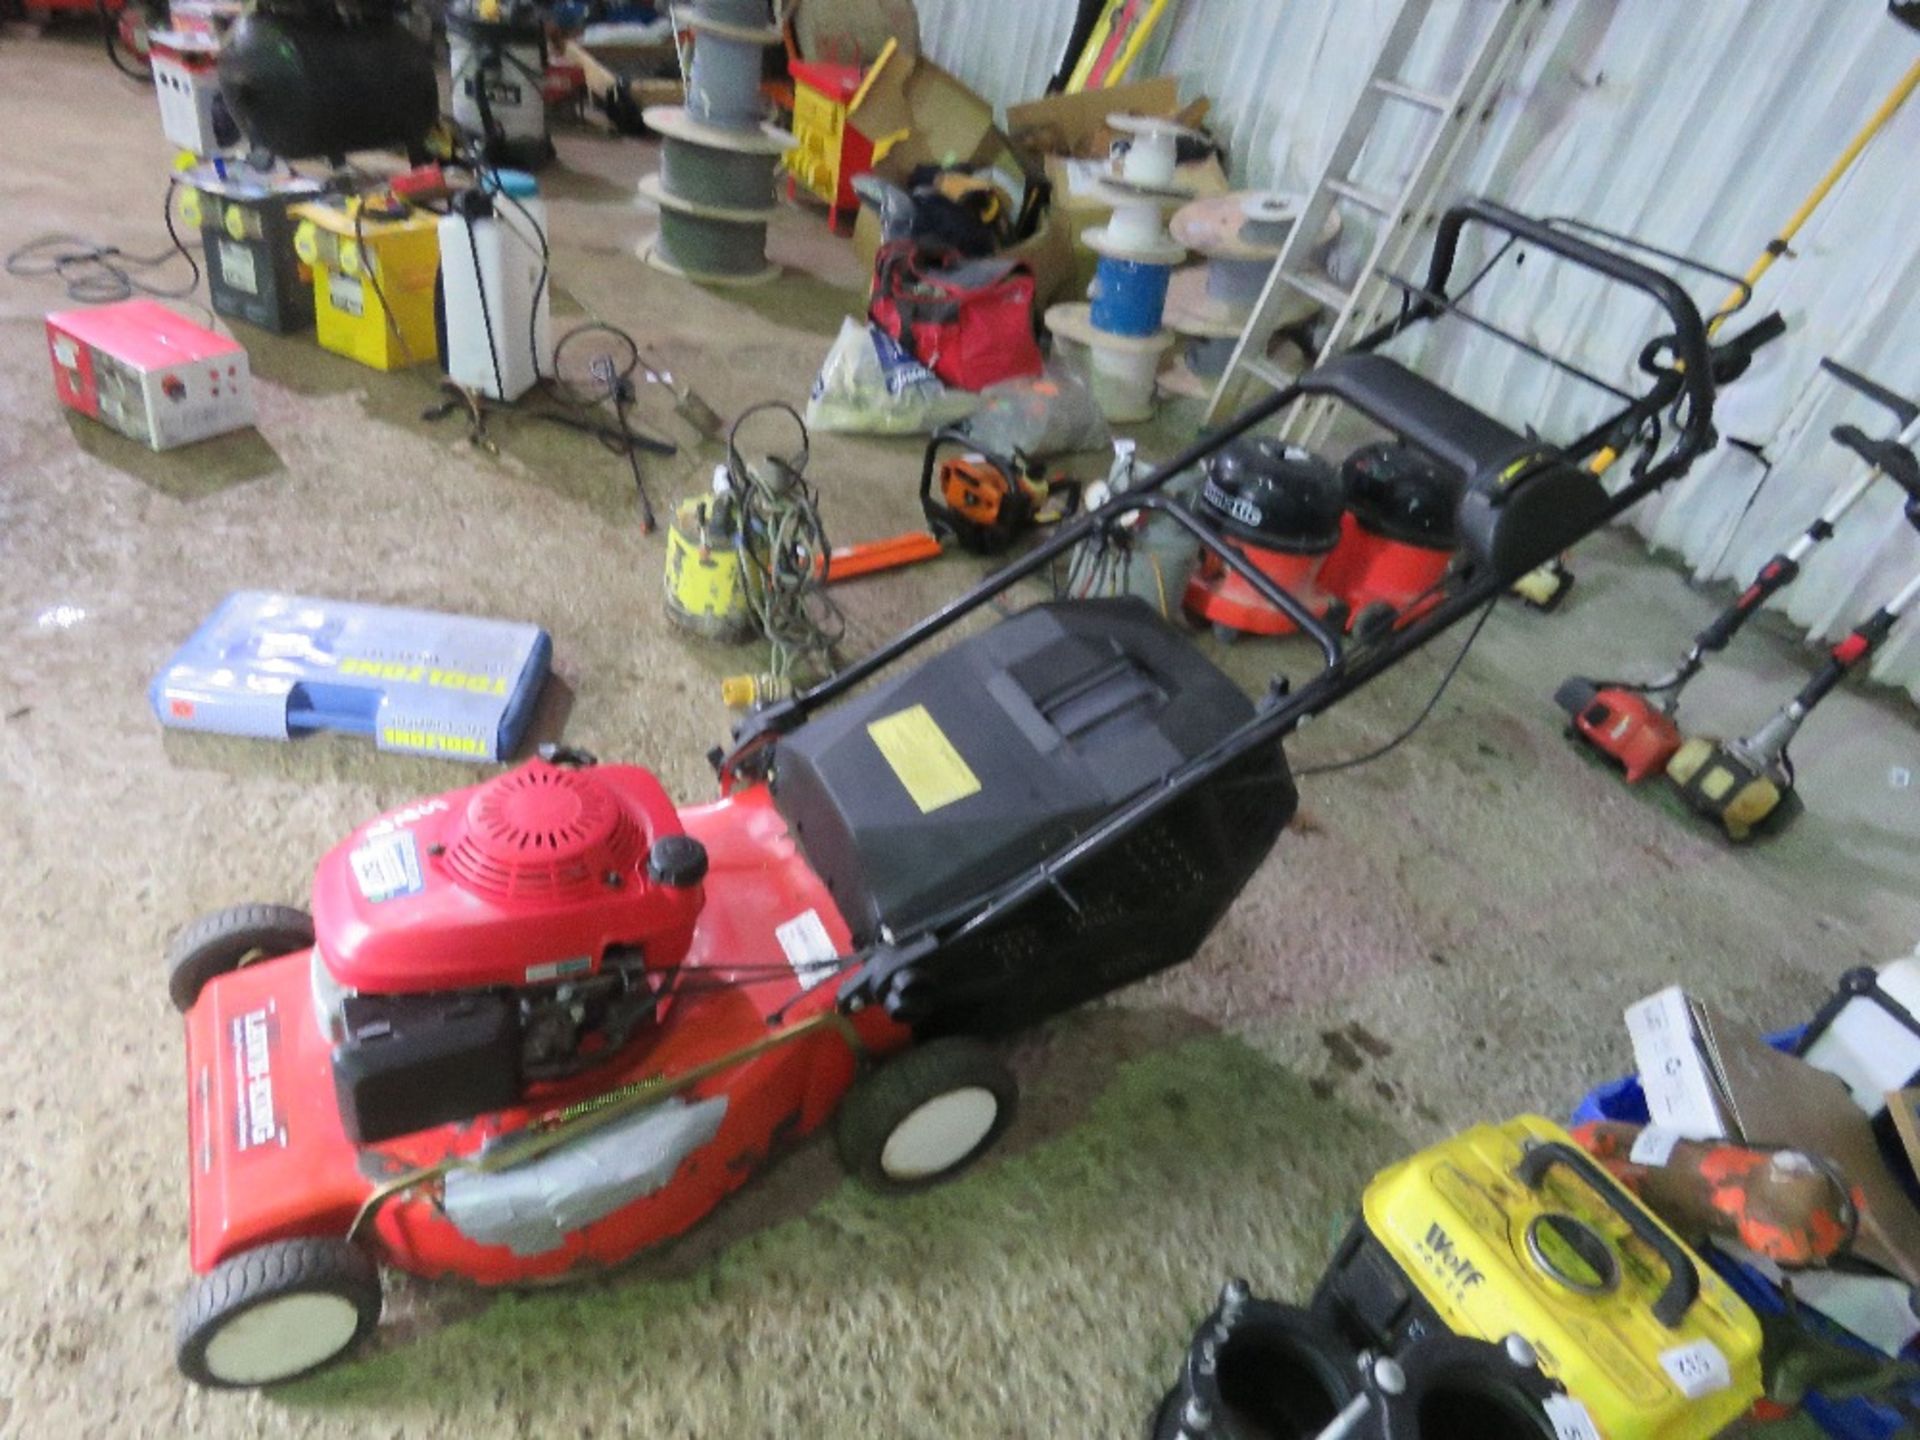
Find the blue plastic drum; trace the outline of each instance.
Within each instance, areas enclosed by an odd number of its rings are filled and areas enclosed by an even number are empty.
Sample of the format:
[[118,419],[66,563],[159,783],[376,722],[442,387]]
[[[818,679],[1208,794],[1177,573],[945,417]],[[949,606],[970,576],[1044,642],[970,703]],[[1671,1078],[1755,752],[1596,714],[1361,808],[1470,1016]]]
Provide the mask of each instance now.
[[1160,330],[1173,266],[1166,264],[1152,264],[1103,256],[1099,260],[1094,284],[1091,290],[1091,322],[1094,328],[1108,333],[1137,337],[1151,336]]

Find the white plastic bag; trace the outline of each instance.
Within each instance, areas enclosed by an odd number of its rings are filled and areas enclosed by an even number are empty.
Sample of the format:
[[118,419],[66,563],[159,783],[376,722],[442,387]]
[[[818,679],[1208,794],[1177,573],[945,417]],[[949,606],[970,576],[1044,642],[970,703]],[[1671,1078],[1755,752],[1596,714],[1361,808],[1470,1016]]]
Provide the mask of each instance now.
[[827,433],[902,434],[925,433],[965,418],[978,402],[975,395],[948,389],[931,371],[867,321],[850,317],[844,323],[813,385],[805,416],[809,429]]

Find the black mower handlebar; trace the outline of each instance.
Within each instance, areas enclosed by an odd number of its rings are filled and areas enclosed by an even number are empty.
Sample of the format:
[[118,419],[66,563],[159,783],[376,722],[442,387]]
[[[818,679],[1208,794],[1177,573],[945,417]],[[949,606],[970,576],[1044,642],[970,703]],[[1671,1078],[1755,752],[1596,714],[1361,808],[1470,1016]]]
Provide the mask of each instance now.
[[1480,223],[1648,295],[1663,309],[1673,326],[1669,344],[1679,373],[1686,417],[1680,439],[1689,460],[1712,444],[1713,358],[1705,322],[1692,298],[1671,276],[1612,249],[1594,243],[1547,221],[1528,216],[1486,199],[1469,199],[1447,210],[1438,224],[1425,290],[1436,302],[1445,303],[1463,229],[1470,223]]

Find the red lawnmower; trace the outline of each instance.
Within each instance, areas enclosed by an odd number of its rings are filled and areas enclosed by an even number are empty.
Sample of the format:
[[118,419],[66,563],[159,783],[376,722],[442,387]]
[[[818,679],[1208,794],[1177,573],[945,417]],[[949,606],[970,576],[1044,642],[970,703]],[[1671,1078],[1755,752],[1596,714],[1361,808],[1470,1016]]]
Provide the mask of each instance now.
[[[986,1150],[1010,1119],[1015,1086],[984,1039],[1030,1025],[1191,957],[1273,845],[1297,803],[1282,742],[1295,728],[1498,596],[1510,581],[1684,471],[1712,442],[1712,358],[1696,306],[1667,276],[1553,224],[1473,201],[1444,217],[1426,285],[1396,320],[1186,451],[833,679],[741,722],[713,803],[677,809],[648,771],[563,752],[363,825],[320,862],[311,914],[258,904],[208,917],[180,935],[171,958],[171,996],[187,1016],[193,1285],[179,1320],[178,1363],[191,1379],[225,1387],[274,1383],[335,1359],[375,1326],[380,1266],[510,1285],[612,1264],[689,1228],[783,1148],[835,1117],[840,1151],[856,1174],[882,1187],[914,1187],[950,1176]],[[1409,326],[1444,315],[1455,250],[1468,223],[1641,290],[1664,309],[1673,332],[1643,367],[1646,391],[1591,434],[1555,447],[1480,419],[1457,522],[1467,557],[1451,590],[1411,623],[1356,649],[1162,489],[1166,481],[1305,395],[1337,397],[1429,453],[1462,403],[1373,350]],[[1296,690],[1278,681],[1257,704],[1137,599],[1041,603],[931,654],[927,644],[1127,511],[1164,514],[1280,609],[1318,646],[1325,668]],[[1612,498],[1579,462],[1611,436],[1636,432],[1678,406],[1670,447]]]

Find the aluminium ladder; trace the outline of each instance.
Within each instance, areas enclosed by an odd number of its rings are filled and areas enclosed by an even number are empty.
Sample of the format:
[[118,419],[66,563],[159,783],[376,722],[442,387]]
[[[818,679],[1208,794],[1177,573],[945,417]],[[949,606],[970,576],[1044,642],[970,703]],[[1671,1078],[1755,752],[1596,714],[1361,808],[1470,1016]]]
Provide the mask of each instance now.
[[[1266,357],[1281,316],[1295,304],[1288,290],[1318,301],[1332,320],[1319,353],[1336,353],[1350,337],[1365,333],[1397,308],[1397,294],[1383,275],[1401,273],[1414,249],[1433,230],[1452,175],[1491,116],[1499,90],[1519,66],[1550,0],[1479,0],[1498,7],[1452,91],[1426,90],[1401,79],[1404,64],[1434,10],[1433,0],[1405,0],[1384,39],[1369,78],[1287,238],[1209,402],[1204,423],[1213,424],[1233,407],[1249,379],[1279,389],[1296,377]],[[1428,117],[1397,195],[1355,182],[1354,169],[1389,103],[1424,112]],[[1332,209],[1343,204],[1370,214],[1374,221],[1372,246],[1354,286],[1343,288],[1309,258]],[[1282,431],[1288,439],[1303,440],[1324,426],[1328,408],[1324,401],[1292,406]]]

